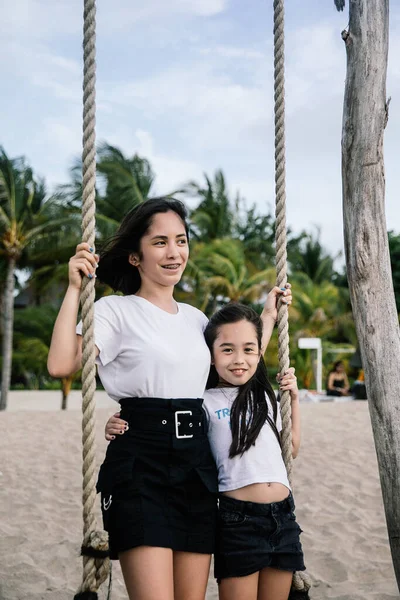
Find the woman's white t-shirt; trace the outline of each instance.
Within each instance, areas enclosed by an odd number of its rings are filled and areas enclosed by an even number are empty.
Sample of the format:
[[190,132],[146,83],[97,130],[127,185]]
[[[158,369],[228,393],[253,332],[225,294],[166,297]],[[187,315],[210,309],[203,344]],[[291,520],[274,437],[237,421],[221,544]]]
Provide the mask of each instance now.
[[[201,311],[187,304],[177,303],[178,310],[177,314],[170,314],[143,298],[134,295],[120,296],[113,295],[102,298],[95,303],[95,319],[94,323],[95,343],[100,352],[97,360],[99,376],[105,389],[110,397],[116,400],[129,397],[188,398],[202,398],[204,393],[210,366],[210,354],[204,339],[203,332],[207,324],[207,318]],[[76,330],[77,334],[82,334],[82,324],[78,323]]]
[[[229,451],[232,441],[230,422],[230,414],[232,405],[238,393],[238,387],[228,388],[219,387],[207,390],[204,395],[204,401],[203,405],[206,411],[208,419],[208,435],[212,452],[218,469],[218,487],[220,492],[235,490],[254,483],[278,482],[290,489],[286,468],[283,459],[281,449],[276,436],[270,424],[266,421],[260,432],[254,445],[249,448],[244,454],[229,458]],[[276,424],[279,433],[282,428],[282,424],[279,403]],[[273,419],[273,412],[271,402],[266,394],[266,400],[268,404],[269,414]]]

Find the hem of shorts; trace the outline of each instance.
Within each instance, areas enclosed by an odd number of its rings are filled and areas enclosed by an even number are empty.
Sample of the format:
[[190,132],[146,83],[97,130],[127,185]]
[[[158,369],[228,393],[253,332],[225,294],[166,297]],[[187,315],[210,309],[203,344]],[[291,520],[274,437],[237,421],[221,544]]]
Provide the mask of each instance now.
[[295,569],[291,568],[285,568],[278,566],[274,565],[273,567],[270,565],[263,565],[262,567],[249,569],[244,572],[226,575],[221,576],[216,574],[214,576],[218,584],[223,579],[241,577],[245,577],[251,575],[260,571],[265,568],[269,568],[270,567],[279,570],[287,572],[291,572],[293,573],[306,570],[306,567],[298,568]]

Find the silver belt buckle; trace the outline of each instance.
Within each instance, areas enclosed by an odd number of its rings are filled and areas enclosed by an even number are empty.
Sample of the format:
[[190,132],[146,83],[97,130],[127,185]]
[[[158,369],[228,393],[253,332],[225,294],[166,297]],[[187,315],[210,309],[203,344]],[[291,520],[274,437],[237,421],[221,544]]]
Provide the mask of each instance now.
[[192,411],[176,411],[175,414],[175,434],[177,439],[192,438],[194,434],[188,435],[180,435],[178,429],[180,424],[181,424],[178,419],[178,415],[189,414],[187,415],[192,415]]

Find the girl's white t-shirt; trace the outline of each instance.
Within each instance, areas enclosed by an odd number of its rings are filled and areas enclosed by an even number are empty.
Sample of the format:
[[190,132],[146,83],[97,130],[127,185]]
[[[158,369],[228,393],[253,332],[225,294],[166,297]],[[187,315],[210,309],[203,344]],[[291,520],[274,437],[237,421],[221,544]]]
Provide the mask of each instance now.
[[[104,387],[110,397],[116,400],[129,397],[188,398],[202,398],[207,380],[210,366],[210,355],[203,333],[208,321],[205,315],[197,309],[187,304],[177,302],[178,314],[170,314],[143,298],[134,295],[120,296],[112,295],[103,298],[95,303],[95,318],[94,323],[95,343],[99,350],[99,355],[97,359],[98,373]],[[82,333],[82,322],[76,328],[77,335]]]
[[[273,482],[281,483],[290,489],[286,468],[283,459],[281,449],[276,436],[269,423],[265,422],[254,445],[242,455],[237,455],[233,458],[229,458],[229,451],[232,441],[232,437],[230,425],[230,411],[238,392],[238,388],[220,388],[207,389],[204,395],[204,406],[208,419],[208,435],[212,452],[218,469],[218,486],[220,492],[235,490],[251,484]],[[282,429],[282,424],[279,403],[276,424],[279,433]],[[266,394],[270,417],[274,417],[271,402]]]

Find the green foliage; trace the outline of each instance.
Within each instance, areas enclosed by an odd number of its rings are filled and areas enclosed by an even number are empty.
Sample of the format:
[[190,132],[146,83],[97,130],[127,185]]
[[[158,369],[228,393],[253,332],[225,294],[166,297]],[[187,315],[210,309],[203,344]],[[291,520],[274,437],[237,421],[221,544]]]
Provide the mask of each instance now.
[[47,373],[47,357],[53,328],[58,309],[48,304],[40,307],[30,307],[16,311],[14,319],[14,338],[12,382],[17,383],[23,381],[25,386],[38,389],[50,379]]
[[400,234],[396,235],[393,231],[389,231],[388,234],[389,244],[389,248],[391,261],[393,282],[396,302],[397,310],[400,313]]
[[241,241],[229,238],[216,239],[207,244],[203,242],[193,244],[190,266],[188,270],[188,275],[185,279],[187,289],[195,293],[199,307],[209,315],[220,306],[230,301],[234,301],[247,303],[259,300],[262,295],[273,286],[275,273],[273,269],[266,270],[251,274],[246,258],[244,245]]
[[213,181],[205,174],[206,187],[202,187],[195,182],[188,183],[185,191],[190,195],[197,197],[200,201],[199,205],[191,212],[191,218],[192,230],[196,239],[210,241],[219,238],[223,238],[231,235],[233,226],[234,216],[228,194],[224,176],[221,170],[217,170]]
[[[15,311],[13,365],[13,386],[47,387],[60,384],[47,376],[46,362],[53,324],[68,278],[67,263],[81,237],[80,212],[82,192],[81,161],[76,161],[71,170],[70,182],[58,188],[57,193],[45,202],[45,183],[36,180],[23,159],[8,160],[4,152],[0,157],[1,180],[0,185],[0,231],[4,253],[4,233],[11,222],[20,223],[12,231],[20,234],[18,248],[20,265],[29,276],[26,293],[30,299],[30,307]],[[192,237],[190,260],[176,294],[178,300],[187,302],[203,310],[209,315],[230,300],[243,302],[261,310],[267,293],[275,282],[275,218],[269,213],[264,215],[254,206],[248,208],[238,192],[231,198],[223,171],[217,170],[212,178],[205,174],[203,183],[189,182],[183,190],[195,206],[190,213]],[[295,366],[300,385],[306,387],[314,384],[312,353],[297,349],[298,338],[306,336],[319,337],[323,340],[325,368],[338,356],[330,351],[338,347],[357,346],[357,341],[350,306],[346,275],[334,271],[335,258],[322,247],[319,230],[315,233],[303,232],[299,236],[288,235],[288,258],[294,295],[294,304],[290,311],[291,362]],[[155,175],[148,160],[137,155],[128,158],[116,147],[103,143],[98,150],[98,175],[96,233],[98,244],[112,235],[126,212],[152,195]],[[390,232],[389,237],[396,297],[398,304],[400,291],[400,236]],[[272,379],[277,371],[277,336],[275,331],[265,357]],[[4,280],[5,252],[0,260],[0,281]],[[97,297],[110,291],[101,286],[97,286]],[[12,189],[15,197],[14,205],[10,200]]]
[[339,255],[335,257],[330,256],[324,249],[320,241],[320,230],[318,228],[316,236],[315,234],[303,232],[303,234],[297,238],[295,242],[288,246],[288,258],[291,274],[304,273],[315,283],[321,283],[325,281],[331,281],[334,275],[334,261]]
[[[97,169],[105,184],[105,194],[100,200],[103,206],[101,213],[107,213],[109,217],[118,222],[121,220],[121,215],[126,213],[135,206],[143,202],[149,197],[155,178],[155,176],[148,160],[140,157],[136,154],[131,158],[127,158],[118,148],[103,142],[98,149],[98,159]],[[124,212],[119,212],[122,207]]]

